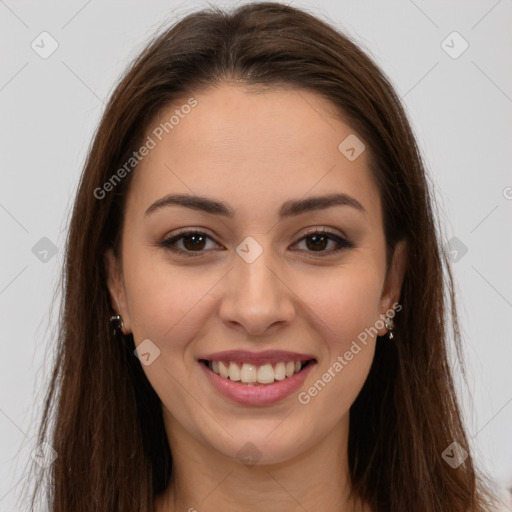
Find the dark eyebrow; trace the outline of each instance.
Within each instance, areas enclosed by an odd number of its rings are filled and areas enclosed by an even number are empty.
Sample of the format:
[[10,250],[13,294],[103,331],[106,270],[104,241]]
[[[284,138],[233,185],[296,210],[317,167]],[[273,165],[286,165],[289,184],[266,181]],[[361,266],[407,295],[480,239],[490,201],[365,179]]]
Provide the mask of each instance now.
[[[279,211],[279,218],[282,219],[317,210],[325,209],[334,206],[349,206],[366,214],[366,211],[360,202],[354,198],[344,193],[333,194],[306,198],[307,199],[285,201]],[[234,217],[234,211],[227,205],[223,202],[204,197],[184,194],[169,194],[156,201],[146,210],[145,215],[148,215],[164,207],[171,206],[180,206],[230,218]]]

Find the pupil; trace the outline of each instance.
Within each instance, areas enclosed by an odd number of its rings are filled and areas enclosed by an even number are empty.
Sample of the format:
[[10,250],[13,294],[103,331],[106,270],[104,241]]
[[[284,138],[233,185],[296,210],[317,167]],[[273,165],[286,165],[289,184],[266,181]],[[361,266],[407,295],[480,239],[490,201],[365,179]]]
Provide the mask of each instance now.
[[[193,235],[189,235],[184,237],[184,244],[187,248],[188,249],[193,249],[202,248],[197,245],[198,240],[196,239],[203,239],[203,240],[199,240],[199,245],[202,241],[204,243],[204,236],[195,234]],[[191,240],[194,240],[191,245],[189,248],[189,243],[187,243]]]
[[[309,239],[313,241],[313,248],[325,248],[323,244],[324,242],[325,244],[326,237],[321,235],[311,235]],[[323,245],[318,245],[318,243],[319,242]]]

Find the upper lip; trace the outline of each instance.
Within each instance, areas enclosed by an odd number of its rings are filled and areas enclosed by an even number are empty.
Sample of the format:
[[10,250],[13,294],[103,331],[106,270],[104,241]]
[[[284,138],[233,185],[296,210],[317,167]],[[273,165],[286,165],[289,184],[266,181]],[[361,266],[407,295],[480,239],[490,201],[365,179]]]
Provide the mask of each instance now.
[[308,360],[315,359],[313,355],[309,354],[278,350],[270,350],[259,352],[253,352],[245,350],[229,350],[227,351],[217,352],[199,357],[198,360],[219,361],[232,361],[238,363],[248,363],[259,366],[269,363],[270,364],[292,361],[300,361],[304,362]]

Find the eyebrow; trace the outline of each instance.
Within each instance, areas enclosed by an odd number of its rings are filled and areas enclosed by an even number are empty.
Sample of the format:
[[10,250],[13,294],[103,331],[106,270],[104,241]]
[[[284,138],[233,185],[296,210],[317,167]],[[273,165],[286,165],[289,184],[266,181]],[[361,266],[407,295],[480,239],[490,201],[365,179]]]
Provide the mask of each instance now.
[[[289,200],[283,203],[279,211],[279,218],[282,219],[310,212],[329,208],[335,206],[349,206],[365,214],[367,213],[361,203],[356,199],[344,193],[337,193],[327,195],[311,197],[305,199],[295,200]],[[149,215],[165,207],[174,206],[180,206],[204,212],[229,218],[234,218],[234,212],[226,203],[205,197],[185,194],[169,194],[159,199],[155,202],[146,210],[145,215]]]

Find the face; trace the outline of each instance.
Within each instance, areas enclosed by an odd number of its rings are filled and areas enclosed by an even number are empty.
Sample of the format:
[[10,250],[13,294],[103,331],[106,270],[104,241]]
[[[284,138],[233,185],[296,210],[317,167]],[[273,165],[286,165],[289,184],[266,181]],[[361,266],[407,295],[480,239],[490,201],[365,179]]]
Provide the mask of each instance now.
[[[382,320],[397,302],[405,264],[403,245],[397,248],[388,273],[380,196],[369,169],[367,148],[359,156],[341,143],[355,131],[337,118],[330,103],[311,92],[280,89],[254,92],[240,86],[224,85],[193,96],[197,102],[193,108],[182,108],[187,98],[162,111],[147,133],[156,144],[138,165],[127,198],[119,262],[109,251],[107,260],[113,307],[122,315],[125,333],[132,333],[145,358],[144,371],[161,400],[171,447],[186,436],[220,456],[239,458],[244,450],[253,450],[262,463],[277,463],[292,459],[319,444],[330,432],[347,428],[350,408],[367,378],[374,354],[376,336],[387,333]],[[213,373],[201,359],[224,359],[230,377],[237,379],[237,368],[229,368],[231,357],[248,380],[269,378],[269,364],[274,384],[240,383]],[[176,204],[169,195],[200,196],[221,205],[199,202]],[[282,377],[288,362],[311,361],[292,377]],[[157,128],[169,120],[177,109],[180,113],[167,133]],[[305,201],[338,194],[338,202]],[[246,354],[217,355],[225,351],[242,351]],[[269,359],[253,359],[265,352]]]

